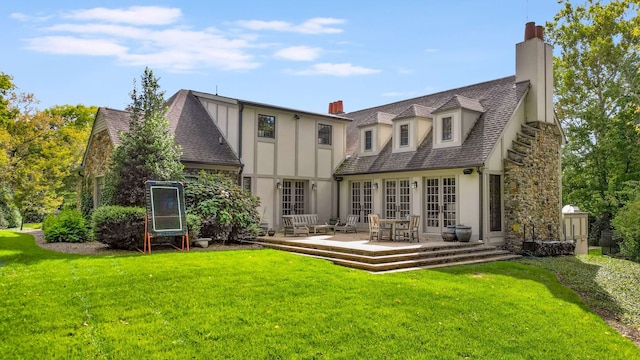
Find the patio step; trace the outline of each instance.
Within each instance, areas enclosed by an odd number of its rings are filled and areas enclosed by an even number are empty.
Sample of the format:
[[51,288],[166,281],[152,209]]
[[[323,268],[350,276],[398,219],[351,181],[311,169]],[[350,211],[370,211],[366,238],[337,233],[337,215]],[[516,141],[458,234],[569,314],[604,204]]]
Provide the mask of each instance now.
[[303,242],[271,239],[257,239],[256,243],[266,247],[300,254],[328,260],[339,265],[369,271],[375,273],[421,269],[472,263],[514,259],[521,257],[504,250],[499,250],[492,246],[482,245],[482,243],[463,243],[441,244],[412,246],[385,250],[369,250]]

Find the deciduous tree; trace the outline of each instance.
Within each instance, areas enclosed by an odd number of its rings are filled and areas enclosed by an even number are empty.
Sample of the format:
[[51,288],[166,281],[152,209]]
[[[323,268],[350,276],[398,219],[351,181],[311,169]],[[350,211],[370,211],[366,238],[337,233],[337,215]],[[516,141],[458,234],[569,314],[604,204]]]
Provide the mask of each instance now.
[[621,207],[629,200],[625,187],[626,182],[640,178],[640,162],[638,96],[639,92],[638,55],[640,40],[639,0],[618,0],[605,3],[597,0],[587,0],[583,5],[573,5],[569,0],[559,0],[564,7],[547,26],[550,41],[555,47],[557,55],[554,68],[556,111],[568,138],[563,157],[563,202],[576,204],[596,217],[599,225],[591,231],[597,236],[600,228],[610,226],[610,221]]

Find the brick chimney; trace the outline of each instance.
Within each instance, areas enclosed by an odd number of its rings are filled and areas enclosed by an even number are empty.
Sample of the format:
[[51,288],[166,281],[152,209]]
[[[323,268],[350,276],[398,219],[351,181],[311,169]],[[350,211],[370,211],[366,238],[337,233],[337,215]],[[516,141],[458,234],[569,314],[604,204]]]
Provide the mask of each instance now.
[[329,103],[329,114],[337,115],[342,114],[344,114],[343,103],[342,99],[337,101]]
[[553,122],[553,46],[544,42],[543,26],[536,26],[535,22],[530,22],[525,25],[524,41],[520,43],[516,44],[516,81],[519,82],[529,80],[531,86],[528,95],[531,100],[527,101],[525,118],[529,122],[537,121],[548,122]]

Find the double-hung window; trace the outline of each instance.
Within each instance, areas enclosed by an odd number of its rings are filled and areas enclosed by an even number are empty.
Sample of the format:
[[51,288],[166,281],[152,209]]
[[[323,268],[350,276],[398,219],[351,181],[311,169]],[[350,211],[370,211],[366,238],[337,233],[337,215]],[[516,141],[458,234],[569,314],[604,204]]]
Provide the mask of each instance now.
[[320,124],[318,126],[318,144],[325,145],[331,145],[332,141],[332,125]]
[[275,139],[275,117],[273,116],[260,114],[258,117],[258,137],[265,138],[270,138]]
[[400,126],[400,146],[408,146],[409,144],[409,126],[408,124],[404,124]]
[[445,117],[443,118],[442,119],[442,140],[444,141],[448,141],[452,140],[452,117]]
[[367,151],[373,150],[372,149],[372,131],[370,130],[368,130],[364,132],[364,138],[365,136],[364,143],[364,150]]

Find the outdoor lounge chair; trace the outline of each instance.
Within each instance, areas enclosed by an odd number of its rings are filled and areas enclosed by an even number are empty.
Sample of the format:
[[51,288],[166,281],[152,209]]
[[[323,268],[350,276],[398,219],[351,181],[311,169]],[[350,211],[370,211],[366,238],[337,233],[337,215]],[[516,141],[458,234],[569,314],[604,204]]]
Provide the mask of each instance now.
[[357,232],[357,225],[359,217],[358,215],[349,215],[347,218],[347,222],[344,224],[336,224],[334,229],[334,233],[340,231],[344,231],[345,233],[352,232]]

